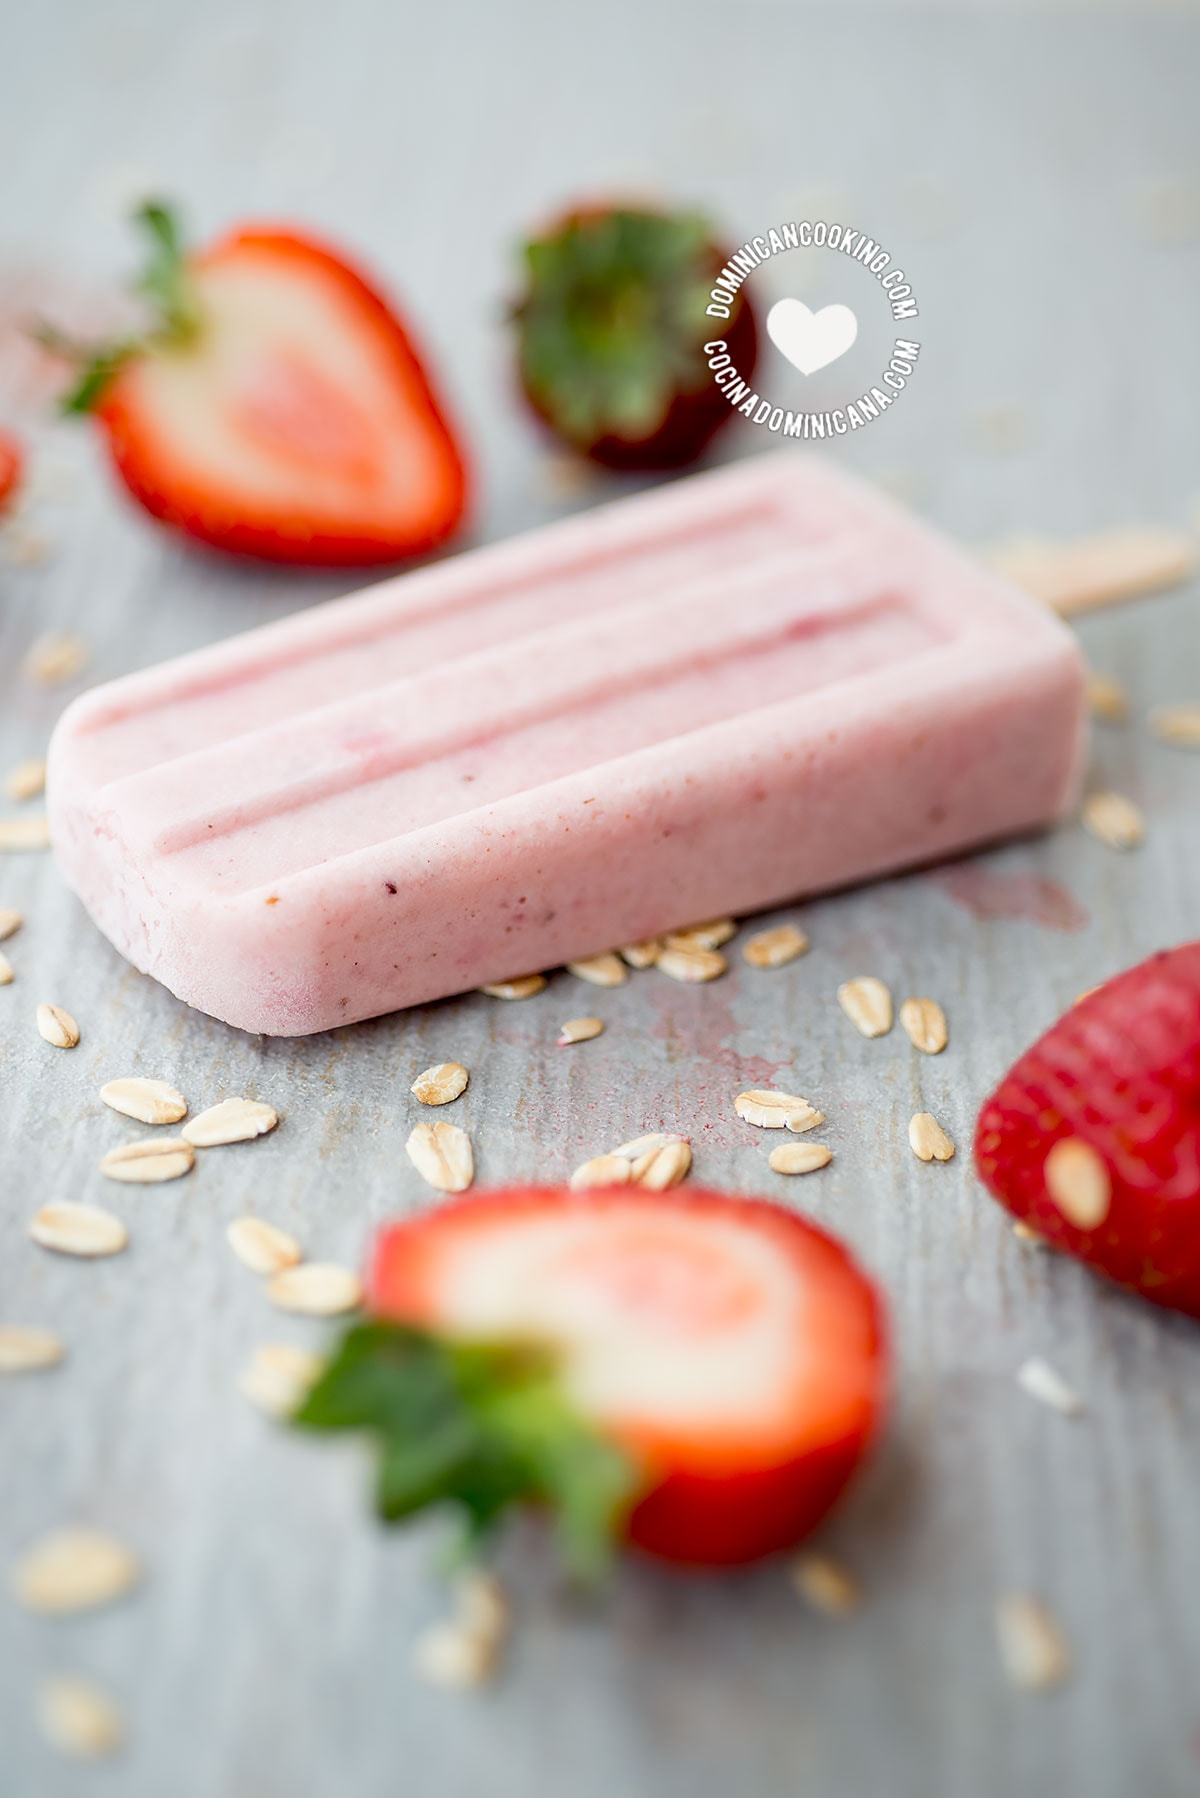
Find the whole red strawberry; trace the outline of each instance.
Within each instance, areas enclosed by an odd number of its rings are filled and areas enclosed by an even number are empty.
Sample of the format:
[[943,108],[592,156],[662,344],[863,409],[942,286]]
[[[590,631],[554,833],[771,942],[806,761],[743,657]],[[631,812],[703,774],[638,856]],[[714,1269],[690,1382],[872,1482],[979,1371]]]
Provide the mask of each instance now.
[[4,508],[20,479],[23,463],[21,448],[16,439],[6,431],[0,428],[0,512]]
[[371,565],[427,551],[453,533],[463,516],[466,480],[462,456],[403,323],[383,296],[335,248],[287,227],[243,226],[200,253],[185,253],[171,212],[152,202],[137,214],[152,252],[138,288],[150,311],[144,332],[106,345],[78,345],[50,326],[40,331],[41,342],[80,367],[63,409],[94,414],[104,429],[117,473],[140,504],[163,523],[213,547],[274,561],[313,565]]
[[706,338],[719,334],[740,374],[749,377],[756,360],[758,330],[743,288],[717,332],[705,311],[714,281],[727,259],[704,218],[637,207],[589,207],[573,210],[525,246],[527,288],[514,309],[521,385],[533,409],[572,449],[610,467],[624,470],[673,468],[695,460],[733,412],[707,367],[702,348]]
[[978,1172],[996,1197],[1049,1241],[1157,1304],[1200,1316],[1200,941],[1157,954],[1084,998],[1019,1060],[980,1111],[974,1148]]

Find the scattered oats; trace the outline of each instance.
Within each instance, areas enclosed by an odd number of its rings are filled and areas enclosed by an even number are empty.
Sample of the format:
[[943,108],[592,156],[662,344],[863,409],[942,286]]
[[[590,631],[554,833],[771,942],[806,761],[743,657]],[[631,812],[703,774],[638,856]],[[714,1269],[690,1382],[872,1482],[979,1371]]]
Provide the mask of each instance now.
[[1129,713],[1129,702],[1127,694],[1122,685],[1114,679],[1089,670],[1087,676],[1087,698],[1091,716],[1099,722],[1110,724],[1122,724],[1127,720]]
[[668,933],[663,938],[664,946],[669,949],[681,950],[686,953],[702,950],[714,951],[719,949],[734,936],[738,927],[736,921],[730,918],[722,918]]
[[10,771],[5,780],[5,790],[9,798],[17,803],[40,796],[45,790],[46,766],[44,759],[30,758],[17,763]]
[[196,1158],[192,1145],[182,1137],[155,1137],[127,1142],[110,1150],[101,1159],[100,1170],[108,1179],[124,1183],[145,1184],[165,1183],[184,1176],[192,1170]]
[[595,1157],[579,1166],[571,1175],[569,1183],[572,1189],[579,1190],[595,1187],[629,1184],[632,1178],[632,1162],[622,1154],[611,1153]]
[[689,1141],[689,1139],[679,1133],[658,1131],[645,1134],[617,1147],[611,1153],[632,1162],[650,1152],[658,1150],[670,1144]]
[[1138,191],[1135,204],[1140,223],[1148,237],[1157,244],[1176,246],[1194,243],[1200,239],[1200,184],[1175,176],[1164,176],[1145,183]]
[[1070,1654],[1058,1623],[1041,1600],[1025,1595],[1015,1594],[1002,1597],[996,1605],[995,1621],[1000,1655],[1008,1678],[1017,1689],[1028,1691],[1045,1691],[1060,1685],[1070,1674]]
[[430,1628],[418,1639],[414,1653],[414,1664],[421,1677],[431,1685],[452,1690],[472,1690],[487,1684],[493,1673],[492,1656],[487,1644],[457,1623],[443,1623]]
[[16,1598],[26,1609],[41,1614],[66,1614],[103,1605],[123,1595],[137,1583],[141,1571],[131,1553],[112,1537],[90,1528],[68,1528],[43,1537],[22,1557],[15,1568],[13,1586]]
[[946,1020],[942,1008],[936,1001],[927,998],[907,999],[900,1008],[900,1020],[913,1046],[923,1053],[930,1055],[941,1053],[947,1045],[948,1037]]
[[630,1163],[630,1182],[646,1190],[660,1191],[675,1187],[685,1179],[692,1166],[692,1154],[690,1143],[682,1139],[676,1139],[645,1152]]
[[545,976],[539,972],[507,981],[483,985],[479,990],[489,996],[504,1000],[521,1000],[529,998],[543,990],[546,984]]
[[722,954],[714,950],[665,947],[660,953],[655,965],[659,970],[673,979],[686,983],[703,983],[717,978],[727,971],[727,962]]
[[568,971],[585,981],[598,987],[614,987],[624,984],[628,979],[628,969],[616,952],[606,952],[585,959],[569,962],[567,966]]
[[1044,1245],[1046,1241],[1045,1237],[1022,1220],[1018,1220],[1012,1225],[1013,1234],[1017,1239],[1038,1246]]
[[874,478],[875,484],[886,493],[912,509],[919,509],[928,501],[930,494],[930,482],[925,475],[911,468],[897,466],[878,473]]
[[800,1175],[814,1171],[828,1164],[831,1159],[831,1150],[825,1145],[814,1142],[783,1143],[772,1151],[769,1157],[769,1165],[775,1172],[785,1175]]
[[298,1264],[302,1258],[300,1246],[290,1234],[258,1217],[242,1216],[232,1221],[226,1230],[227,1239],[236,1257],[255,1274],[271,1275]]
[[12,818],[0,819],[0,852],[21,852],[42,850],[49,847],[50,841],[48,821],[44,813],[34,813]]
[[1031,1357],[1022,1364],[1016,1376],[1018,1383],[1026,1393],[1048,1406],[1066,1415],[1080,1415],[1084,1409],[1083,1401],[1077,1392],[1042,1357]]
[[238,1389],[246,1398],[270,1415],[279,1417],[288,1416],[298,1407],[320,1375],[324,1364],[320,1356],[291,1343],[260,1345],[238,1379]]
[[470,1186],[474,1177],[473,1151],[469,1137],[459,1126],[443,1121],[434,1124],[421,1123],[415,1126],[406,1143],[406,1152],[417,1171],[432,1187],[445,1192],[462,1192]]
[[21,928],[23,921],[22,915],[18,910],[8,907],[0,907],[0,941],[5,941],[13,935]]
[[1044,1177],[1048,1195],[1066,1219],[1077,1228],[1087,1231],[1098,1228],[1107,1217],[1111,1201],[1111,1182],[1108,1167],[1098,1151],[1078,1137],[1065,1137],[1053,1144],[1044,1162]]
[[12,983],[15,977],[12,964],[4,954],[0,952],[0,985],[6,985]]
[[55,1201],[41,1208],[30,1222],[29,1233],[33,1240],[42,1246],[58,1252],[84,1257],[99,1257],[121,1252],[127,1245],[129,1235],[120,1220],[102,1208],[70,1201]]
[[65,1352],[61,1339],[51,1332],[43,1329],[12,1325],[0,1325],[0,1375],[42,1369],[56,1365],[62,1361]]
[[936,1161],[947,1162],[955,1155],[955,1145],[934,1117],[929,1112],[918,1112],[911,1118],[908,1132],[910,1145],[915,1155],[924,1162]]
[[833,1557],[822,1553],[808,1552],[797,1557],[792,1566],[791,1575],[793,1584],[798,1593],[815,1608],[830,1616],[847,1616],[856,1609],[860,1601],[860,1591],[857,1581],[845,1566]]
[[49,1744],[63,1754],[79,1759],[94,1760],[113,1754],[123,1746],[126,1733],[124,1721],[117,1707],[103,1692],[89,1681],[73,1676],[55,1676],[42,1682],[37,1698],[37,1715],[40,1728]]
[[809,943],[805,934],[794,925],[787,924],[755,933],[749,938],[742,949],[743,958],[749,965],[759,968],[777,968],[792,962],[807,951]]
[[864,1037],[876,1038],[890,1032],[893,1022],[893,1002],[889,987],[881,980],[872,976],[861,976],[841,984],[837,992],[838,1001],[845,1014]]
[[36,1019],[38,1032],[49,1045],[62,1049],[73,1049],[81,1039],[79,1029],[73,1017],[64,1009],[56,1005],[43,1003],[37,1006]]
[[507,1632],[512,1617],[507,1598],[496,1576],[477,1568],[468,1568],[460,1575],[456,1596],[459,1613],[465,1625],[473,1631],[499,1639]]
[[1151,714],[1149,722],[1152,733],[1160,740],[1174,746],[1200,750],[1200,702],[1157,707]]
[[542,497],[554,501],[574,499],[596,485],[599,473],[594,463],[587,462],[582,455],[573,452],[559,453],[550,452],[537,463],[534,470],[538,492]]
[[12,521],[0,533],[0,553],[5,561],[14,566],[34,566],[47,560],[51,552],[51,545],[48,538],[21,522]]
[[1021,407],[1008,403],[1001,403],[980,409],[969,421],[970,432],[980,448],[995,453],[1010,453],[1026,448],[1036,440],[1036,429],[1030,415]]
[[1082,822],[1090,833],[1112,848],[1123,851],[1132,849],[1143,841],[1145,832],[1144,820],[1138,807],[1129,799],[1115,792],[1107,791],[1093,794],[1085,801],[1082,811]]
[[38,638],[29,649],[23,662],[23,670],[27,678],[36,684],[49,687],[64,684],[75,678],[86,666],[90,658],[89,648],[77,635],[64,632],[51,632]]
[[139,1077],[121,1077],[108,1082],[100,1089],[100,1098],[107,1106],[123,1115],[147,1124],[159,1125],[177,1123],[187,1115],[187,1102],[179,1092],[167,1083],[156,1079]]
[[641,970],[655,965],[662,948],[662,944],[660,938],[651,938],[623,947],[620,951],[621,956],[628,965],[636,970]]
[[331,1263],[305,1263],[283,1269],[271,1278],[266,1289],[269,1300],[280,1309],[310,1316],[326,1317],[339,1315],[357,1308],[362,1302],[362,1284],[353,1270]]
[[601,1019],[593,1017],[581,1017],[567,1020],[562,1026],[557,1041],[558,1046],[565,1046],[594,1039],[604,1032],[605,1026]]
[[759,1089],[740,1093],[734,1101],[736,1112],[743,1120],[758,1127],[769,1129],[788,1129],[797,1133],[809,1130],[824,1121],[824,1116],[803,1097],[769,1089]]
[[446,1062],[429,1067],[417,1077],[410,1089],[413,1094],[421,1103],[431,1106],[441,1106],[458,1098],[468,1085],[469,1075],[467,1068],[459,1062]]
[[240,1097],[233,1097],[216,1104],[190,1120],[181,1133],[185,1141],[195,1147],[204,1148],[228,1145],[257,1138],[272,1131],[279,1121],[277,1112],[269,1104]]
[[1064,616],[1177,585],[1190,577],[1196,562],[1195,544],[1186,534],[1166,529],[1136,527],[1105,532],[1069,543],[1026,541],[1000,547],[985,557],[995,569]]
[[493,1576],[475,1568],[460,1576],[456,1597],[456,1616],[427,1630],[416,1645],[415,1658],[418,1671],[430,1683],[451,1689],[474,1689],[488,1682],[498,1670],[510,1626],[510,1610],[503,1590]]

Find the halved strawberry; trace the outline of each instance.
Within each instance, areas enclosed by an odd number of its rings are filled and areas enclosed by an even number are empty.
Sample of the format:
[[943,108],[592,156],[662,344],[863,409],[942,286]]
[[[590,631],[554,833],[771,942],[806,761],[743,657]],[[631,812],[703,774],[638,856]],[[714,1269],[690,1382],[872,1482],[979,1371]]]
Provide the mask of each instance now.
[[557,1511],[571,1565],[590,1572],[618,1536],[673,1562],[714,1565],[747,1561],[791,1545],[814,1526],[840,1495],[877,1429],[884,1400],[888,1362],[880,1297],[839,1242],[777,1205],[696,1190],[643,1191],[518,1188],[471,1197],[386,1228],[377,1240],[368,1284],[372,1322],[354,1328],[296,1416],[305,1427],[369,1429],[380,1441],[379,1510],[389,1518],[452,1501],[480,1531],[515,1503],[534,1502]]
[[20,445],[12,435],[0,428],[0,511],[4,508],[20,479],[23,466],[23,457]]
[[977,1170],[997,1199],[1055,1245],[1157,1304],[1200,1316],[1200,948],[1200,941],[1161,953],[1114,978],[1079,1002],[1021,1057],[980,1111],[975,1144]]
[[[521,385],[532,407],[567,445],[605,465],[626,470],[677,467],[695,459],[733,413],[706,364],[701,346],[715,331],[705,311],[715,278],[727,260],[703,217],[639,207],[590,205],[573,210],[525,245],[526,287],[514,309]],[[756,361],[758,329],[744,289],[732,301],[730,320],[721,320],[720,333],[739,372],[748,377]]]
[[67,410],[93,411],[107,431],[112,458],[126,486],[148,511],[167,524],[216,547],[277,561],[318,565],[374,564],[426,551],[452,534],[464,510],[465,474],[461,455],[404,326],[377,290],[334,249],[306,235],[278,226],[242,227],[200,254],[184,257],[170,212],[152,203],[137,215],[152,237],[153,258],[139,286],[157,314],[149,332],[102,347],[76,345],[50,329],[41,341],[84,364],[81,379],[65,403]]

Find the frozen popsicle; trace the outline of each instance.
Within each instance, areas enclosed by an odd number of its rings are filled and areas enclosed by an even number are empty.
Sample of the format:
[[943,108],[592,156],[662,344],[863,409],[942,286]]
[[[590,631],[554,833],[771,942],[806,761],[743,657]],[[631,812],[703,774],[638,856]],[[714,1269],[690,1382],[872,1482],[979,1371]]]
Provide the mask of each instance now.
[[89,692],[67,709],[49,751],[49,804],[53,842],[64,871],[100,927],[123,954],[191,1005],[249,1031],[300,1035],[542,969],[723,913],[742,914],[1045,825],[1073,803],[1084,753],[1084,672],[1073,638],[1057,619],[872,489],[806,454],[778,453],[673,484],[386,583]]

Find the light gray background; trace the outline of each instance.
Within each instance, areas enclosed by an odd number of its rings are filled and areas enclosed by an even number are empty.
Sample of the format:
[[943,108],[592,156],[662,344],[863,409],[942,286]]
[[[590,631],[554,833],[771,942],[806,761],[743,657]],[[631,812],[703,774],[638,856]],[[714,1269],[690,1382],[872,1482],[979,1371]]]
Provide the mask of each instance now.
[[[145,1558],[145,1589],[105,1614],[54,1624],[0,1600],[0,1790],[6,1798],[469,1798],[817,1795],[1183,1794],[1200,1789],[1200,1335],[1015,1240],[968,1170],[971,1117],[991,1081],[1077,992],[1152,949],[1197,934],[1199,761],[1151,742],[1141,721],[1150,702],[1200,697],[1196,588],[1085,621],[1092,659],[1129,681],[1139,722],[1099,737],[1096,769],[1146,808],[1146,847],[1121,859],[1073,829],[982,858],[986,869],[1063,881],[1091,919],[1074,933],[975,917],[927,875],[800,907],[814,950],[791,969],[687,991],[652,973],[602,995],[560,974],[540,1000],[507,1008],[475,996],[297,1043],[250,1040],[190,1012],[118,961],[41,856],[0,862],[0,899],[28,913],[0,1004],[0,1317],[57,1326],[71,1345],[67,1367],[0,1388],[0,1563],[49,1526],[83,1520],[114,1529]],[[37,302],[81,318],[131,258],[120,208],[149,182],[182,199],[198,237],[245,215],[298,217],[355,246],[404,297],[475,453],[478,538],[502,536],[620,489],[564,493],[511,391],[503,317],[521,225],[580,192],[653,191],[708,205],[736,239],[789,216],[843,216],[883,241],[914,273],[924,351],[913,390],[841,453],[967,541],[1136,521],[1185,522],[1200,490],[1197,200],[1199,35],[1195,13],[645,4],[488,6],[3,3],[0,20],[0,406],[74,476],[30,516],[55,551],[45,567],[0,568],[0,767],[42,747],[63,696],[33,694],[17,675],[28,642],[50,625],[83,633],[101,678],[312,602],[346,583],[231,565],[178,548],[116,495],[87,427],[51,426],[14,324]],[[358,1260],[375,1221],[427,1198],[403,1155],[415,1071],[451,1055],[473,1070],[464,1102],[483,1180],[564,1174],[584,1156],[660,1122],[694,1135],[698,1178],[796,1201],[845,1235],[888,1289],[898,1353],[897,1406],[885,1449],[823,1539],[860,1573],[867,1600],[846,1624],[807,1614],[778,1565],[717,1581],[628,1566],[597,1611],[565,1603],[534,1530],[518,1531],[503,1555],[520,1620],[505,1681],[480,1701],[429,1692],[409,1672],[411,1640],[445,1603],[431,1569],[437,1531],[385,1537],[366,1518],[364,1468],[354,1451],[282,1437],[235,1393],[234,1380],[255,1342],[324,1332],[277,1316],[224,1244],[224,1223],[251,1208],[298,1232],[313,1256]],[[126,1131],[94,1096],[104,1078],[136,1070],[175,1079],[195,1105],[252,1091],[285,1115],[272,1139],[211,1154],[187,1181],[139,1194],[103,1183],[95,1163]],[[41,1675],[68,1668],[109,1685],[131,1718],[131,1751],[106,1768],[66,1767],[36,1737],[31,1698]],[[1054,1698],[1018,1698],[1003,1685],[990,1629],[995,1595],[1037,1589],[1060,1613],[1079,1658],[1075,1681]],[[800,1189],[768,1173],[765,1144],[732,1117],[734,1093],[777,1076],[823,1104],[835,1162]],[[900,1034],[866,1044],[835,1009],[837,981],[863,970],[944,1001],[953,1039],[941,1060],[918,1059]],[[103,1201],[129,1220],[130,1252],[94,1266],[49,1257],[26,1241],[27,1216],[52,1197]],[[1028,1354],[1044,1353],[1088,1398],[1080,1422],[1043,1411],[1013,1385]],[[920,1167],[904,1146],[907,1116],[929,1106],[965,1151],[949,1167]],[[31,1014],[42,998],[68,1005],[84,1033],[70,1056],[41,1044]],[[610,1020],[603,1040],[567,1053],[551,1046],[560,1020],[586,1009]],[[748,429],[724,454],[765,448]]]

